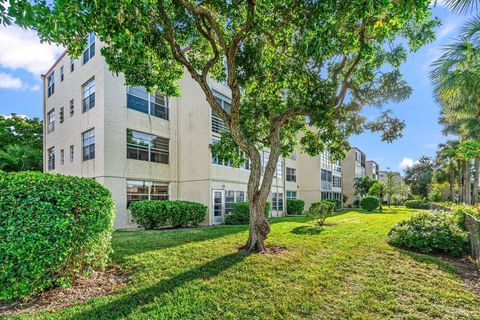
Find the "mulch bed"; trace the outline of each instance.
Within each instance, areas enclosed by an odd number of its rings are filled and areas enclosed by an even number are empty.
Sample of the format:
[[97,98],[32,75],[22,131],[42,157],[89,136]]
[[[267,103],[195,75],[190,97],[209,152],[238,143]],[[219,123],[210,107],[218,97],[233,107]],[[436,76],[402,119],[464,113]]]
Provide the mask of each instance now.
[[113,291],[125,285],[128,277],[118,269],[112,268],[103,272],[94,272],[87,278],[79,278],[75,279],[71,286],[67,288],[54,288],[26,301],[4,302],[0,301],[0,316],[11,316],[26,313],[35,313],[41,311],[49,311],[61,309],[74,305],[82,303],[94,297],[108,295]]
[[465,259],[454,259],[442,257],[441,259],[447,262],[453,266],[456,270],[458,275],[463,281],[474,293],[476,295],[480,297],[480,269],[472,262]]

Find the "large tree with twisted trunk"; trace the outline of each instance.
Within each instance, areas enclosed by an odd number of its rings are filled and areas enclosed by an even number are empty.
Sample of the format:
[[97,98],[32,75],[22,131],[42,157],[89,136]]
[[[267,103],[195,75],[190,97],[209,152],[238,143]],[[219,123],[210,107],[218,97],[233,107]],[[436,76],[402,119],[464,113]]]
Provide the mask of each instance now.
[[[411,89],[402,78],[399,67],[407,58],[407,47],[414,51],[434,38],[433,29],[439,22],[430,18],[429,0],[302,0],[134,0],[61,0],[49,5],[41,1],[10,0],[7,17],[13,18],[17,24],[37,30],[42,40],[63,44],[72,55],[80,55],[84,46],[84,37],[93,30],[104,45],[102,52],[111,71],[124,74],[128,85],[139,85],[174,96],[179,94],[178,81],[185,70],[201,87],[212,110],[221,118],[228,128],[218,143],[211,145],[212,152],[220,158],[232,160],[236,166],[249,159],[251,167],[247,193],[250,210],[250,234],[244,248],[248,251],[264,251],[269,225],[264,215],[264,207],[270,193],[272,181],[279,157],[291,154],[299,142],[303,152],[314,155],[327,150],[340,159],[348,147],[348,137],[365,129],[381,132],[382,140],[391,141],[400,136],[404,123],[385,110],[377,120],[368,121],[359,114],[365,105],[381,107],[384,103],[402,101],[410,95]],[[225,81],[231,91],[231,108],[226,110],[218,103],[209,84],[210,79]],[[271,152],[263,169],[260,152],[267,149]]]

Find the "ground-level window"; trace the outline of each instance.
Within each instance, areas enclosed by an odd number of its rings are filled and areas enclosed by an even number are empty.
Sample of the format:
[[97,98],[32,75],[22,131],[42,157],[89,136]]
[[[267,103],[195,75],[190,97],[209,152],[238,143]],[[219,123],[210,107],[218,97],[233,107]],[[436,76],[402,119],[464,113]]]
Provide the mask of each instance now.
[[127,180],[127,208],[131,202],[141,200],[169,200],[168,183],[158,182],[153,181],[133,180]]
[[321,195],[321,199],[324,200],[328,199],[331,200],[342,200],[342,193],[336,192],[322,192]]
[[85,161],[90,160],[95,158],[95,129],[93,128],[83,133],[82,134],[82,151],[83,155],[82,157],[83,161]]
[[297,191],[286,191],[286,198],[289,199],[296,199],[297,197]]
[[129,129],[127,129],[127,158],[131,159],[154,162],[169,164],[169,139]]
[[283,211],[283,194],[274,192],[275,193],[272,193],[271,207],[273,211]]
[[235,203],[240,202],[244,202],[245,200],[245,192],[243,191],[227,191],[229,190],[225,191],[225,214],[229,214],[233,212]]
[[52,147],[47,150],[48,158],[48,170],[54,170],[55,168],[55,147]]

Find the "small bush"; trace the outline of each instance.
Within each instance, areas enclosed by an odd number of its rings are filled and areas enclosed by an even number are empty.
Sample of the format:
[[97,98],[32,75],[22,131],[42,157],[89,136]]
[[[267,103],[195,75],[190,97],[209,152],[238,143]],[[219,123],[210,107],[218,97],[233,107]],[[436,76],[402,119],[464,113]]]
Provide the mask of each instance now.
[[430,205],[429,203],[422,200],[408,200],[404,202],[404,204],[407,208],[418,209],[423,209],[427,210],[430,209]]
[[0,174],[0,300],[10,300],[29,297],[52,287],[68,285],[73,276],[94,269],[101,269],[105,267],[111,250],[111,234],[113,230],[114,204],[108,190],[93,179],[29,172]]
[[155,229],[167,226],[171,226],[176,228],[184,226],[188,226],[197,225],[205,220],[207,213],[207,207],[204,205],[196,202],[180,200],[142,200],[131,203],[129,208],[135,223],[146,229]]
[[336,210],[340,210],[342,207],[342,202],[341,200],[333,199],[326,199],[323,201],[328,201],[334,204],[334,209]]
[[320,226],[324,225],[325,220],[329,217],[333,216],[335,211],[335,203],[331,201],[327,200],[321,200],[323,201],[313,203],[309,209],[307,216],[308,216],[314,219],[315,223]]
[[359,208],[360,206],[360,201],[361,200],[357,199],[353,201],[352,206],[355,208]]
[[302,215],[304,210],[305,203],[304,200],[298,199],[287,199],[286,204],[287,202],[287,207],[286,207],[288,216],[289,215]]
[[379,202],[378,198],[370,196],[368,196],[361,199],[360,204],[361,208],[368,211],[372,211],[378,208],[379,206]]
[[389,243],[396,246],[417,250],[423,253],[441,253],[456,257],[462,255],[468,248],[468,234],[459,227],[458,222],[458,217],[451,213],[443,211],[421,211],[408,219],[397,223],[390,231],[388,235]]
[[[249,209],[248,202],[238,202],[234,204],[234,209],[232,213],[226,216],[225,220],[225,224],[230,225],[235,225],[248,224],[249,222]],[[270,210],[270,203],[266,202],[264,212],[266,217],[268,218]]]

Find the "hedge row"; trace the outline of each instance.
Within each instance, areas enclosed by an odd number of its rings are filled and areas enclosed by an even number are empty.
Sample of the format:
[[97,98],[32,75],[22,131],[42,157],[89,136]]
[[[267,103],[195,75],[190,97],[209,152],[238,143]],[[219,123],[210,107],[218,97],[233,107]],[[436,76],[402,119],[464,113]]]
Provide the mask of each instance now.
[[205,220],[207,213],[207,207],[202,204],[190,201],[178,200],[142,200],[140,201],[135,201],[129,206],[134,222],[146,229],[155,229],[167,226],[177,227],[197,225]]
[[104,268],[108,260],[108,256],[111,251],[111,234],[113,230],[114,205],[109,191],[93,179],[30,172],[10,173],[0,173],[0,300],[10,300],[31,296],[54,286],[67,285],[74,275],[91,269]]
[[[248,202],[238,202],[234,204],[234,209],[232,213],[226,216],[225,220],[225,224],[230,225],[235,225],[248,224],[249,222],[249,209]],[[268,218],[270,210],[270,203],[267,202],[265,205],[264,213],[267,218]]]
[[404,204],[407,208],[418,209],[423,209],[427,210],[430,209],[430,205],[429,203],[422,200],[406,200]]

